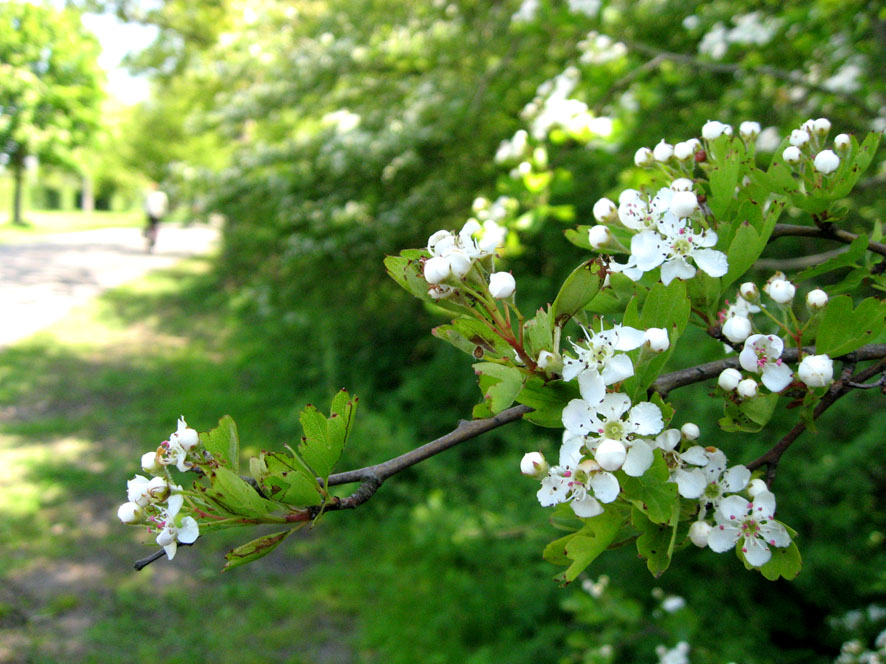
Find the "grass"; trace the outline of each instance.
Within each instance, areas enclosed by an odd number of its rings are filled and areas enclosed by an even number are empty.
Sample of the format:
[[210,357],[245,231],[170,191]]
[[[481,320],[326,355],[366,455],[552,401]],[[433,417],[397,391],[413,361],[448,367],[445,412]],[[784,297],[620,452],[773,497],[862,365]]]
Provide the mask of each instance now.
[[0,223],[0,243],[9,243],[23,241],[46,234],[65,233],[111,227],[139,227],[145,224],[143,213],[139,210],[132,210],[124,212],[98,211],[87,213],[80,211],[46,211],[34,210],[24,212],[25,226],[14,226],[6,215],[5,222]]
[[353,662],[348,637],[350,618],[333,610],[327,595],[306,592],[313,570],[307,559],[322,560],[322,537],[297,537],[263,563],[219,576],[225,550],[246,540],[240,531],[200,539],[200,545],[182,550],[173,563],[162,560],[136,574],[131,562],[153,550],[149,536],[116,522],[116,506],[125,500],[125,480],[136,473],[139,455],[174,430],[175,420],[183,412],[197,429],[209,429],[219,415],[231,412],[256,445],[272,446],[276,433],[261,417],[259,405],[251,401],[225,344],[224,314],[206,260],[195,259],[103,296],[48,330],[0,352],[0,640],[0,662],[110,662],[155,660],[161,651],[163,662]]

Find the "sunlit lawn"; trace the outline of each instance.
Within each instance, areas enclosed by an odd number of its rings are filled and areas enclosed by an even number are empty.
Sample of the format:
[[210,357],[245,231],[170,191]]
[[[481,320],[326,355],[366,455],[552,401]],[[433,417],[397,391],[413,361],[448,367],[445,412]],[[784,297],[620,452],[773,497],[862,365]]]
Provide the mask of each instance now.
[[254,446],[275,445],[273,428],[265,422],[224,349],[224,315],[205,261],[193,260],[131,286],[112,291],[45,332],[0,353],[0,662],[321,662],[351,662],[346,617],[331,612],[323,595],[310,591],[311,560],[322,560],[322,534],[318,531],[297,539],[258,564],[219,576],[225,550],[245,541],[243,533],[234,532],[198,539],[199,545],[182,550],[172,563],[164,559],[136,574],[131,562],[155,550],[147,533],[121,526],[115,517],[116,506],[125,500],[125,481],[137,471],[140,454],[167,437],[181,413],[197,428],[205,431],[221,414],[232,413]]
[[23,215],[26,225],[22,226],[11,225],[8,214],[0,214],[0,242],[5,243],[27,240],[36,236],[55,233],[63,233],[109,227],[138,227],[144,224],[144,215],[139,209],[124,212],[96,211],[89,213],[78,211],[26,211]]

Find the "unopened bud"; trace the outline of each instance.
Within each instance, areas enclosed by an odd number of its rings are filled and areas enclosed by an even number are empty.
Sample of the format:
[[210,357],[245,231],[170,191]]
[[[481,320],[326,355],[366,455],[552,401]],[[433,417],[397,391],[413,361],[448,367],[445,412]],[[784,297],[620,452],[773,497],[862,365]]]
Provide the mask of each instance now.
[[658,353],[667,351],[670,343],[668,334],[666,329],[662,328],[648,328],[644,334],[644,345],[654,352]]
[[794,129],[791,134],[789,140],[790,145],[799,148],[804,146],[810,141],[810,135],[805,129]]
[[837,135],[834,139],[834,146],[837,151],[845,154],[850,149],[851,145],[851,139],[849,135],[845,133],[842,133]]
[[754,121],[745,121],[740,124],[739,129],[739,133],[744,140],[750,141],[755,140],[761,132],[761,127],[759,123]]
[[683,438],[688,441],[693,441],[697,439],[700,435],[700,430],[697,424],[690,422],[686,422],[681,428],[681,433]]
[[829,132],[831,128],[831,122],[826,118],[820,118],[812,121],[812,131],[816,134],[823,136]]
[[688,178],[679,178],[671,182],[670,189],[675,192],[688,192],[692,190],[693,186],[693,181]]
[[674,150],[673,154],[676,159],[680,161],[686,161],[692,158],[695,153],[694,145],[688,141],[680,142],[674,145]]
[[718,378],[718,386],[725,391],[732,391],[736,389],[742,378],[742,374],[737,370],[733,368],[727,368],[721,372]]
[[822,309],[827,305],[829,299],[827,293],[820,289],[814,289],[807,294],[806,301],[807,306],[810,311],[814,311]]
[[634,159],[635,165],[639,167],[648,167],[654,164],[655,160],[652,150],[646,147],[642,147],[635,152]]
[[766,483],[761,479],[758,478],[751,480],[747,487],[748,493],[752,499],[761,493],[768,490]]
[[562,358],[558,355],[546,350],[541,350],[537,359],[537,366],[548,374],[560,373],[563,367]]
[[593,215],[596,220],[602,224],[614,222],[618,217],[616,205],[609,199],[604,197],[598,200],[593,207]]
[[704,521],[695,521],[689,529],[689,539],[696,547],[703,548],[707,546],[708,539],[712,529],[711,525]]
[[689,217],[698,207],[698,200],[695,194],[690,191],[676,191],[672,197],[669,208],[672,213],[679,219],[683,219]]
[[653,150],[653,156],[656,161],[663,162],[670,160],[674,153],[673,145],[666,143],[663,138],[655,147]]
[[117,513],[118,518],[124,523],[127,524],[140,523],[143,519],[143,510],[136,502],[126,502],[119,507]]
[[758,385],[756,381],[750,377],[739,382],[736,388],[736,391],[739,396],[746,399],[756,397],[758,390]]
[[493,298],[498,299],[506,299],[510,297],[514,294],[516,285],[514,277],[508,272],[498,272],[490,275],[489,291]]
[[601,225],[595,225],[588,230],[588,237],[589,243],[593,249],[599,249],[608,245],[613,240],[613,235],[607,226]]
[[802,155],[798,147],[792,145],[785,148],[782,154],[782,158],[786,163],[793,164],[799,163]]
[[744,316],[733,316],[726,320],[722,327],[722,333],[730,342],[737,343],[745,341],[750,335],[752,331],[752,325],[749,319]]
[[833,361],[827,354],[808,356],[804,357],[798,368],[798,376],[808,387],[822,387],[827,385],[833,380]]
[[159,458],[156,450],[154,451],[148,452],[142,455],[141,460],[141,466],[146,472],[153,473],[158,473],[162,470],[162,465],[159,461]]
[[732,128],[730,125],[722,123],[718,121],[708,121],[702,128],[702,137],[707,140],[712,141],[724,134],[728,135],[732,135]]
[[826,175],[833,173],[839,166],[840,158],[831,150],[823,150],[816,155],[813,162],[814,168],[819,172]]
[[739,289],[739,293],[743,299],[752,302],[756,301],[759,297],[759,288],[752,282],[744,282]]
[[775,279],[767,285],[766,291],[771,298],[778,304],[787,304],[791,302],[796,292],[796,288],[793,283],[784,279]]
[[441,256],[434,256],[425,261],[424,268],[424,276],[426,281],[430,284],[440,284],[451,276],[451,269],[449,260]]
[[526,476],[539,478],[547,474],[549,466],[544,457],[540,452],[532,452],[524,454],[520,464],[521,473]]

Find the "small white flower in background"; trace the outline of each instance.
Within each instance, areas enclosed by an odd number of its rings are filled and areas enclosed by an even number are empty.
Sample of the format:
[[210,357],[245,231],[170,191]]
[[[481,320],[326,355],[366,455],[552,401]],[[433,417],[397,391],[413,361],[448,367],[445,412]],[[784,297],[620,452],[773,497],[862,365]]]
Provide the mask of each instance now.
[[134,502],[126,502],[119,507],[117,513],[118,518],[125,524],[131,524],[138,523],[144,520],[144,513],[142,508],[143,507]]
[[805,129],[794,129],[791,134],[789,140],[790,145],[799,148],[804,146],[810,141],[810,135]]
[[744,489],[750,480],[750,472],[744,465],[736,465],[727,469],[727,458],[721,450],[717,449],[713,452],[708,453],[709,463],[700,469],[704,477],[704,487],[698,498],[702,504],[711,504],[716,508],[727,494],[735,493]]
[[826,118],[818,118],[812,122],[812,132],[818,135],[825,135],[830,131],[831,127],[831,122]]
[[686,607],[686,602],[684,598],[676,595],[669,595],[662,601],[661,608],[667,613],[673,613]]
[[728,340],[734,343],[740,343],[746,340],[752,331],[752,326],[751,322],[747,317],[741,316],[732,316],[726,320],[722,327],[722,333]]
[[674,157],[680,161],[686,161],[694,157],[696,151],[694,144],[688,141],[680,142],[674,145]]
[[675,192],[687,192],[691,191],[694,185],[692,180],[688,178],[678,178],[672,182],[669,188]]
[[653,150],[653,156],[656,161],[661,162],[665,162],[672,158],[674,151],[673,145],[666,143],[663,138],[655,147]]
[[516,285],[514,277],[509,272],[497,272],[490,275],[489,291],[493,298],[498,299],[506,299],[510,297],[514,294]]
[[698,200],[694,192],[678,190],[674,194],[671,200],[669,209],[678,219],[682,219],[688,217],[698,209]]
[[736,391],[739,397],[747,399],[756,397],[758,391],[758,385],[756,381],[750,377],[739,382],[736,388]]
[[745,558],[750,565],[758,567],[768,562],[771,557],[770,546],[787,547],[791,542],[790,536],[784,527],[774,519],[775,507],[775,497],[770,491],[764,491],[757,494],[751,503],[741,496],[729,496],[721,501],[715,513],[716,524],[708,538],[708,547],[718,553],[727,551],[738,544]]
[[754,121],[745,121],[740,124],[739,129],[739,135],[746,140],[754,140],[761,134],[761,127],[759,123]]
[[618,218],[618,207],[609,199],[604,197],[595,202],[593,209],[593,215],[596,220],[602,224],[606,223],[610,223],[614,221]]
[[706,522],[701,520],[693,523],[689,530],[689,539],[696,547],[703,548],[707,546],[709,536],[713,527]]
[[822,309],[827,305],[829,299],[827,293],[820,289],[814,289],[807,294],[806,301],[807,308],[811,311],[814,311]]
[[654,352],[659,353],[668,350],[670,343],[667,330],[660,328],[648,328],[644,334],[644,345]]
[[651,166],[656,161],[652,150],[646,147],[642,147],[635,152],[634,159],[635,165],[639,167],[646,167]]
[[794,284],[786,279],[784,274],[780,272],[776,272],[767,282],[763,287],[763,291],[768,294],[770,298],[779,304],[787,304],[792,301],[796,293],[796,288]]
[[675,647],[670,649],[666,646],[662,644],[656,646],[655,653],[659,659],[657,664],[691,664],[688,656],[691,648],[687,642],[681,640]]
[[798,368],[798,376],[803,383],[810,387],[822,387],[828,385],[833,379],[833,360],[826,354],[814,355],[804,357]]
[[739,292],[740,296],[749,302],[753,302],[759,298],[759,290],[754,282],[745,282],[740,285]]
[[742,379],[742,374],[737,370],[733,368],[727,368],[721,372],[718,378],[718,386],[725,391],[731,391],[735,390]]
[[836,153],[831,150],[823,150],[816,155],[813,162],[814,168],[819,172],[826,175],[833,173],[839,166],[840,160]]
[[601,225],[595,225],[588,230],[588,237],[589,243],[593,249],[599,249],[611,243],[613,239],[613,235],[607,226]]
[[728,135],[732,135],[732,128],[730,125],[722,123],[718,121],[708,121],[702,128],[702,137],[705,139],[710,141],[715,139],[724,134]]
[[800,149],[795,146],[789,146],[784,149],[782,154],[782,158],[786,163],[793,164],[799,163],[801,159],[802,155]]
[[763,374],[761,380],[766,387],[773,392],[780,392],[791,382],[793,374],[789,366],[780,359],[784,348],[784,343],[779,337],[772,335],[755,334],[747,338],[743,349],[739,355],[739,362],[743,369],[750,372]]
[[836,150],[842,153],[846,152],[850,149],[851,145],[851,140],[850,135],[843,133],[837,135],[834,139],[834,145]]
[[524,455],[520,464],[521,474],[531,477],[540,477],[547,474],[550,467],[543,455],[539,452],[529,452]]
[[691,422],[687,422],[682,426],[680,430],[683,438],[689,441],[697,440],[700,435],[700,429],[697,424]]

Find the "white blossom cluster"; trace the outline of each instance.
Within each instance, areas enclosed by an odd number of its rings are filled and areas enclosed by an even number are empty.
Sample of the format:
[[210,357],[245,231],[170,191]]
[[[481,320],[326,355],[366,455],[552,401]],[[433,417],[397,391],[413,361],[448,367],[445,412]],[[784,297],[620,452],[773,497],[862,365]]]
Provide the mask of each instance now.
[[539,85],[535,97],[521,110],[521,118],[530,124],[529,134],[536,140],[545,140],[552,129],[559,127],[574,136],[591,135],[608,136],[612,133],[613,125],[611,118],[594,116],[585,102],[570,97],[579,82],[581,74],[577,67],[571,66],[556,76]]
[[[435,299],[443,299],[454,295],[480,261],[494,256],[496,250],[505,240],[507,229],[497,223],[496,218],[499,213],[495,208],[505,204],[498,202],[491,204],[484,200],[475,203],[475,211],[485,220],[482,224],[475,218],[469,219],[458,233],[446,230],[437,231],[429,237],[427,248],[431,256],[424,261],[423,274],[429,286],[429,295]],[[516,287],[514,277],[508,272],[494,272],[489,275],[488,290],[495,299],[506,299],[512,296]],[[485,278],[485,270],[477,270],[477,276]]]
[[193,453],[199,442],[198,432],[188,427],[183,417],[178,420],[177,429],[157,450],[145,453],[140,460],[143,470],[154,475],[150,479],[139,474],[127,481],[127,501],[118,508],[117,516],[125,524],[146,524],[150,533],[157,533],[156,542],[163,547],[169,560],[174,557],[178,543],[191,544],[199,537],[199,525],[192,516],[178,517],[184,502],[182,487],[172,482],[166,469],[170,464],[185,472],[189,467],[188,456]]
[[732,18],[734,27],[728,28],[721,22],[716,22],[700,41],[698,48],[699,52],[716,60],[722,59],[726,54],[731,44],[763,46],[771,42],[775,35],[782,25],[782,21],[775,17],[766,16],[758,11],[737,15]]
[[838,169],[841,162],[840,155],[846,155],[851,147],[851,139],[848,134],[842,133],[834,137],[833,144],[833,149],[824,149],[827,136],[831,128],[831,122],[826,118],[808,119],[798,128],[792,131],[789,138],[789,145],[782,151],[782,159],[795,169],[799,169],[811,161],[813,170],[822,175],[829,175]]

